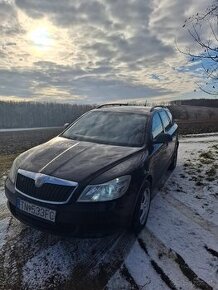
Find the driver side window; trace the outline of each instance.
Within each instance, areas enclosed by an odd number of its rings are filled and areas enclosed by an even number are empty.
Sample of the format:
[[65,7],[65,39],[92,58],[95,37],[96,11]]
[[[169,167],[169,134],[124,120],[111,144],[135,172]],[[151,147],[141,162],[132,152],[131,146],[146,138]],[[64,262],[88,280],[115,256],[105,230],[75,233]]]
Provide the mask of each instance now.
[[152,120],[152,135],[154,140],[159,134],[164,132],[162,124],[160,117],[158,113],[155,113]]

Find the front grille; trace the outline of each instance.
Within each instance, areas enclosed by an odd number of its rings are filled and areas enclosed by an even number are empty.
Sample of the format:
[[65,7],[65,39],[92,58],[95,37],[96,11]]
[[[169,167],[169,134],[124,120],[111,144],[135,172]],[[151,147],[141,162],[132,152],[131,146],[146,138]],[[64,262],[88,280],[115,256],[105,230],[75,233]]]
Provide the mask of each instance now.
[[62,185],[51,183],[45,183],[38,187],[35,186],[35,181],[34,179],[27,176],[23,175],[18,172],[17,176],[16,187],[19,191],[30,197],[44,201],[53,202],[66,202],[75,188],[75,186],[66,185]]

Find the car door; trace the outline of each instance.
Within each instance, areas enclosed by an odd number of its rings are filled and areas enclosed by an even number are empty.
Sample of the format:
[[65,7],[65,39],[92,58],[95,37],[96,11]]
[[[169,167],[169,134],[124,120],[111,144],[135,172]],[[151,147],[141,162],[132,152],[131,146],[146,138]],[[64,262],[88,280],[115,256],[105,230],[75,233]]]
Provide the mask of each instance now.
[[175,149],[176,137],[175,130],[170,119],[168,114],[165,110],[161,110],[160,112],[160,116],[163,124],[164,130],[164,132],[170,134],[172,137],[172,141],[168,142],[166,147],[165,154],[164,158],[166,159],[165,162],[166,166],[168,167],[172,159],[173,154]]
[[176,151],[174,150],[177,149],[178,145],[178,125],[174,122],[171,112],[168,110],[166,110],[166,112],[170,120],[170,123],[171,125],[167,131],[172,137],[172,143],[170,144],[171,146],[171,152],[172,154]]
[[163,143],[155,144],[154,141],[161,133],[164,133],[164,130],[162,122],[160,116],[158,112],[155,112],[152,118],[151,123],[151,140],[149,148],[149,158],[150,172],[153,178],[153,183],[156,187],[156,184],[160,181],[161,177],[165,170],[166,166],[166,156],[165,158],[167,148],[167,144]]

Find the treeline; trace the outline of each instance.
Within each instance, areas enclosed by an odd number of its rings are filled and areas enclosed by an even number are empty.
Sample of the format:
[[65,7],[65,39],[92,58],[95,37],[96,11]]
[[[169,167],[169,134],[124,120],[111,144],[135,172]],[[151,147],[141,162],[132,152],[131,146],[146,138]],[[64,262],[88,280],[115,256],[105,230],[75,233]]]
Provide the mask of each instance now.
[[177,100],[171,101],[171,104],[182,105],[199,106],[209,107],[218,108],[218,99],[190,99],[188,100]]
[[62,126],[66,123],[74,120],[87,111],[93,108],[91,105],[64,104],[56,103],[50,103],[28,102],[0,101],[0,128],[20,128],[43,127],[55,127]]
[[[73,121],[81,115],[95,107],[90,105],[68,104],[53,103],[27,102],[0,101],[0,128],[20,128],[43,127],[56,127],[63,126],[65,123]],[[167,104],[171,110],[175,118],[182,119],[208,119],[218,118],[218,99],[192,99],[190,100],[179,100],[173,101]],[[207,108],[197,109],[197,106],[209,107]],[[185,106],[196,106],[196,108],[190,108]]]

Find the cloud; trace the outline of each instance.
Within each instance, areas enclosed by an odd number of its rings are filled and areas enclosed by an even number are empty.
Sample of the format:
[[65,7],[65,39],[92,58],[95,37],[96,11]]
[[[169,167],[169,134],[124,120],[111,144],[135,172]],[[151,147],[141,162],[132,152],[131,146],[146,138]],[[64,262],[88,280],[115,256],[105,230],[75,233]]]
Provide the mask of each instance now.
[[[187,65],[187,59],[177,51],[175,45],[175,38],[185,45],[191,43],[189,39],[181,28],[186,17],[205,7],[204,1],[186,0],[182,1],[162,0],[127,0],[123,1],[109,0],[75,0],[71,1],[47,0],[40,1],[30,0],[16,0],[4,1],[0,0],[0,28],[4,33],[0,35],[0,78],[2,85],[0,89],[0,97],[9,96],[39,100],[45,99],[63,101],[87,102],[91,103],[109,101],[133,99],[154,98],[158,97],[163,99],[176,97],[177,94],[193,91],[195,84],[193,78],[198,78],[199,74],[190,79],[191,69],[179,69]],[[32,33],[40,27],[40,31],[45,29],[51,43],[50,47],[42,46],[48,39],[33,39],[32,35],[40,38],[37,33]],[[42,43],[41,47],[37,47],[36,43]]]
[[14,97],[14,92],[17,87],[20,87],[16,94],[20,98],[22,97],[27,100],[34,99],[48,101],[52,101],[52,99],[59,101],[66,101],[66,99],[71,102],[73,101],[82,103],[92,100],[92,103],[96,103],[113,100],[113,101],[125,99],[130,100],[136,99],[143,100],[152,98],[154,96],[163,96],[172,93],[171,90],[151,88],[145,85],[136,85],[120,80],[116,80],[111,76],[106,79],[97,77],[95,73],[87,75],[85,71],[72,68],[68,66],[63,66],[50,62],[36,62],[34,69],[26,70],[0,70],[0,83],[5,85],[0,86],[0,95],[9,97],[10,95]]
[[1,35],[16,35],[22,32],[22,30],[20,26],[17,18],[17,14],[16,9],[12,2],[8,1],[1,0],[0,3],[0,29]]

